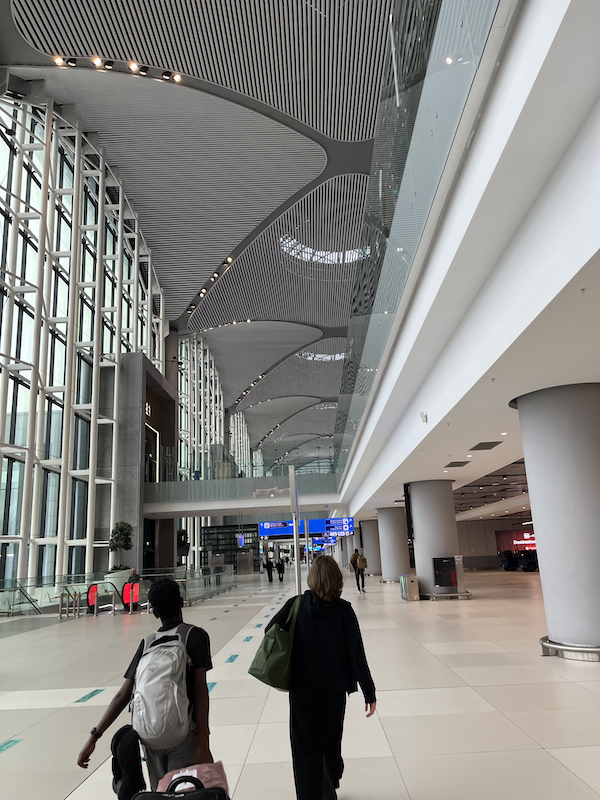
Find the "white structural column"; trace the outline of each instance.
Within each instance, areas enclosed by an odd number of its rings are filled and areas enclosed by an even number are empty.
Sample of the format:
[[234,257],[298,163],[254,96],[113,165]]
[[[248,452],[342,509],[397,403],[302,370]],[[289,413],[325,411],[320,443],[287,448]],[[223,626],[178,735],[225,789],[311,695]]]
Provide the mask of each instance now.
[[363,545],[363,552],[368,564],[366,572],[370,575],[380,575],[382,572],[379,537],[378,524],[376,520],[366,520],[360,523],[360,527]]
[[411,573],[408,545],[406,518],[404,508],[399,507],[378,508],[378,527],[382,577],[382,581],[399,581],[399,575]]
[[577,384],[546,389],[519,397],[517,403],[521,428],[533,523],[535,532],[549,639],[557,643],[600,647],[600,582],[597,577],[600,561],[600,537],[597,530],[600,510],[600,384]]
[[410,483],[410,495],[413,529],[413,541],[416,570],[421,594],[434,592],[447,593],[454,591],[453,587],[435,589],[433,559],[452,557],[460,553],[452,490],[452,481],[434,480]]

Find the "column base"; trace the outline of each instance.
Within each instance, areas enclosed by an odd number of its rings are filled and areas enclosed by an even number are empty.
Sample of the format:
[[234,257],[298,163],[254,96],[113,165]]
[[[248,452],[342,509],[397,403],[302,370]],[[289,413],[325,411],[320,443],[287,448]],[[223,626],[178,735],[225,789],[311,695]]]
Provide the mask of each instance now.
[[598,662],[600,661],[600,647],[590,646],[583,646],[557,643],[550,641],[546,635],[539,640],[542,648],[542,656],[555,656],[561,658],[572,660]]

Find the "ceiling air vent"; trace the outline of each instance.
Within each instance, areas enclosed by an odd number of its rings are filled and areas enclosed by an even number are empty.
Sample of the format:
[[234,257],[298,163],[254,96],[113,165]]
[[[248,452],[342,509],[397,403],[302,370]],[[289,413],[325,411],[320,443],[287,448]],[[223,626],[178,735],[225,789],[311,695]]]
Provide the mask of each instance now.
[[454,468],[463,467],[469,463],[471,463],[467,461],[452,461],[445,465],[445,468]]
[[500,441],[495,441],[491,442],[481,442],[471,448],[470,450],[473,451],[490,450],[503,442]]

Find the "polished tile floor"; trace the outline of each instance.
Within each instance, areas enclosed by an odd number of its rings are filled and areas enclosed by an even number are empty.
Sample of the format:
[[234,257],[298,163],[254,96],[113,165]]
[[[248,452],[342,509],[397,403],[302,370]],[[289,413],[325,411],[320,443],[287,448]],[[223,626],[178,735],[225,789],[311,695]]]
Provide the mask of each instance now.
[[[538,640],[546,631],[538,574],[482,572],[466,576],[473,600],[409,603],[400,600],[398,586],[367,580],[367,594],[357,595],[349,575],[344,597],[352,602],[360,621],[368,657],[378,691],[377,715],[367,721],[360,695],[349,698],[343,746],[346,767],[339,800],[560,800],[598,800],[600,793],[600,664],[570,662],[541,656]],[[108,800],[112,798],[108,735],[99,741],[88,773],[76,767],[76,755],[118,686],[141,637],[154,628],[152,616],[140,615],[59,620],[3,620],[0,624],[0,800]],[[214,756],[225,762],[233,800],[294,800],[289,744],[287,697],[248,677],[247,670],[266,622],[294,591],[291,574],[283,583],[268,584],[264,576],[241,577],[235,590],[185,611],[185,619],[206,628],[211,638],[214,666],[211,674],[211,745]]]

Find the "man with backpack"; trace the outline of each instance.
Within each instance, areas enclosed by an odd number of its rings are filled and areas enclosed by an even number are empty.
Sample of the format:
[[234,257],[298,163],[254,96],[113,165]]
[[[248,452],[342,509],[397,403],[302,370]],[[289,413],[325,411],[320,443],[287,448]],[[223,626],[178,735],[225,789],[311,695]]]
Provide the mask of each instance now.
[[125,681],[111,702],[97,726],[93,728],[87,741],[78,758],[78,765],[85,769],[99,739],[130,702],[132,710],[132,725],[144,747],[152,790],[156,790],[158,782],[167,772],[195,764],[211,763],[213,759],[209,747],[209,732],[208,719],[209,705],[206,672],[212,668],[209,637],[203,629],[183,623],[182,614],[183,601],[177,583],[169,578],[154,582],[148,593],[149,602],[162,624],[158,631],[146,637],[141,643],[125,674]]
[[[365,557],[359,553],[358,549],[356,549],[351,559],[351,563],[355,573],[357,588],[359,593],[365,593],[364,584],[364,571],[368,565]],[[360,587],[362,582],[362,588]]]

